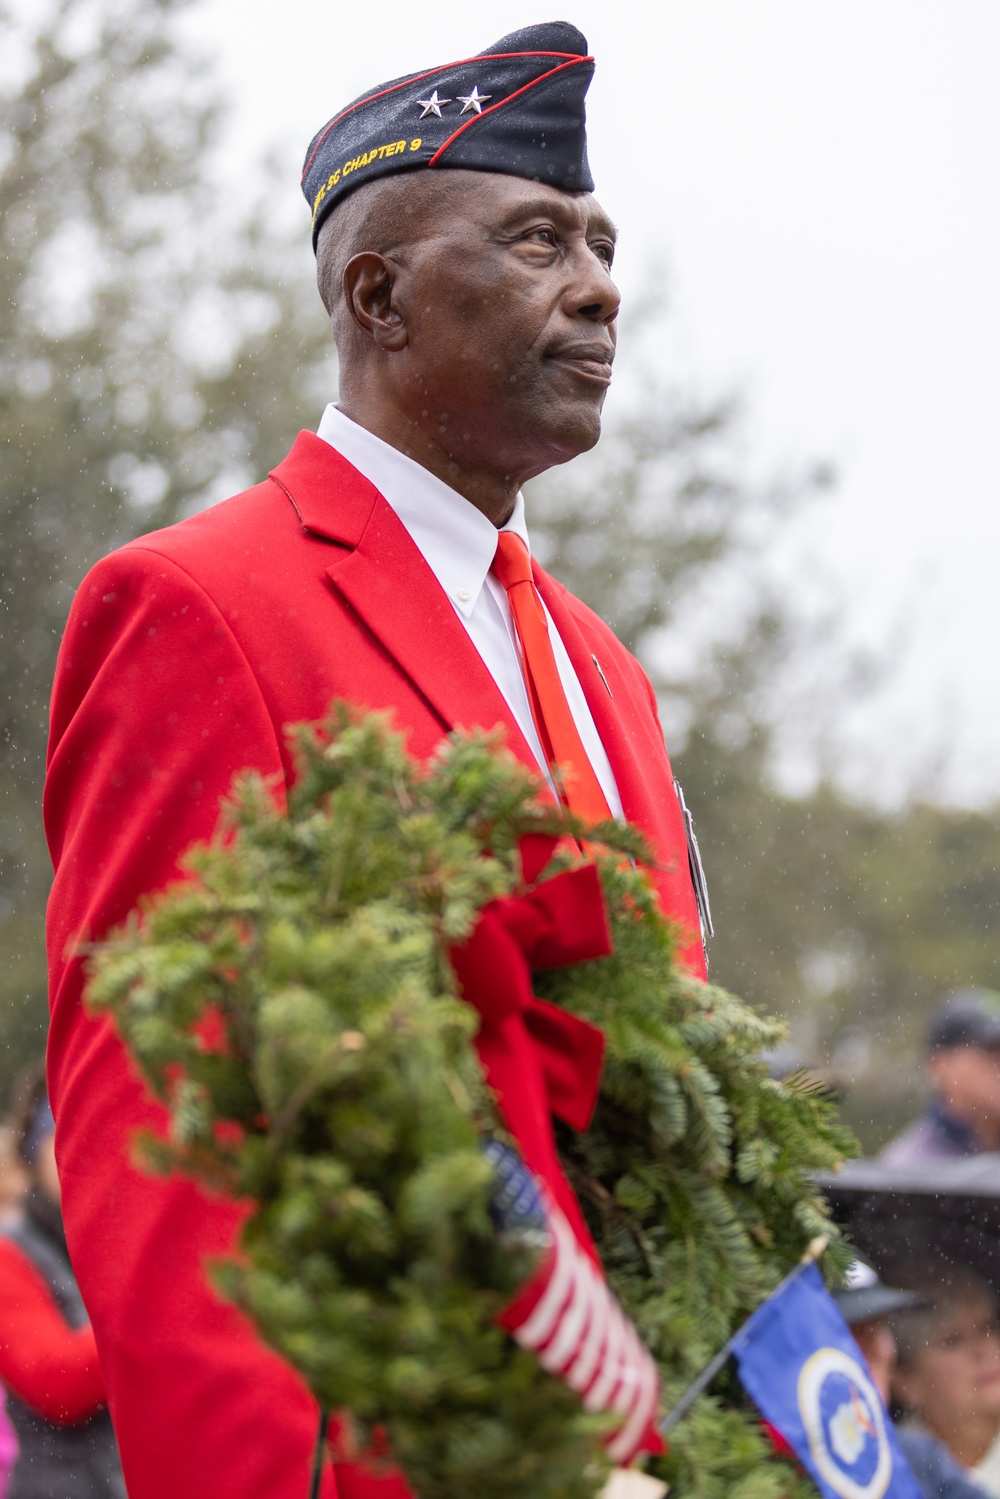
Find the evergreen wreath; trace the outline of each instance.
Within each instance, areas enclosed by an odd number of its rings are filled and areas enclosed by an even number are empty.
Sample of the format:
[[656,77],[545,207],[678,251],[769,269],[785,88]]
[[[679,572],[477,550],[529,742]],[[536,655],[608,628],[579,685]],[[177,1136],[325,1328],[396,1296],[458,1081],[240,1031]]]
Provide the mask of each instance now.
[[[416,764],[386,718],[336,702],[325,722],[293,729],[298,773],[285,809],[258,773],[236,780],[216,838],[185,855],[185,880],[150,898],[90,956],[89,1005],[109,1012],[170,1122],[167,1139],[143,1137],[142,1158],[157,1170],[179,1170],[250,1205],[238,1257],[211,1265],[211,1278],[304,1379],[325,1411],[351,1411],[342,1431],[374,1463],[388,1449],[422,1499],[589,1499],[604,1481],[603,1424],[497,1326],[497,1317],[533,1268],[534,1250],[498,1233],[490,1215],[492,1176],[482,1137],[505,1137],[473,1046],[477,1015],[459,996],[447,949],[470,935],[484,906],[522,887],[521,841],[535,833],[563,839],[540,881],[579,862],[573,841],[584,837],[602,883],[614,945],[612,956],[534,974],[535,993],[602,1028],[607,1046],[596,1114],[585,1133],[558,1125],[558,1149],[613,1288],[658,1363],[668,1405],[820,1233],[833,1236],[826,1267],[834,1276],[848,1257],[809,1178],[854,1152],[827,1099],[802,1078],[773,1081],[759,1057],[784,1036],[783,1026],[685,973],[676,961],[677,938],[635,862],[647,854],[640,836],[617,822],[589,830],[538,796],[539,784],[490,734],[452,735],[427,765]],[[736,1386],[724,1375],[671,1434],[669,1452],[647,1464],[678,1499],[803,1499],[815,1489],[774,1451]]]

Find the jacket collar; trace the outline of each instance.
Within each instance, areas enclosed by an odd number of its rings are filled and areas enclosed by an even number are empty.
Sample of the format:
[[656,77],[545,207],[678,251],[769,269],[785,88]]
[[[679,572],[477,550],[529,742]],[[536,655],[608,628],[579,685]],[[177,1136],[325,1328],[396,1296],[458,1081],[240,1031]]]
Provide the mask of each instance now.
[[304,529],[309,533],[350,548],[358,545],[374,509],[382,501],[377,489],[329,444],[312,432],[302,430],[289,454],[270,474],[270,478],[282,489],[291,503]]
[[509,750],[536,775],[538,765],[507,704],[457,616],[453,606],[398,517],[373,484],[324,440],[309,432],[301,432],[289,456],[270,474],[294,507],[304,530],[338,545],[325,572],[330,585],[375,636],[439,718],[443,730],[503,727]]
[[[340,411],[334,404],[326,406],[317,433],[376,488],[397,515],[457,611],[467,621],[474,615],[493,562],[497,544],[497,527],[467,499],[434,473]],[[530,552],[522,495],[518,492],[511,515],[502,529],[515,531]]]

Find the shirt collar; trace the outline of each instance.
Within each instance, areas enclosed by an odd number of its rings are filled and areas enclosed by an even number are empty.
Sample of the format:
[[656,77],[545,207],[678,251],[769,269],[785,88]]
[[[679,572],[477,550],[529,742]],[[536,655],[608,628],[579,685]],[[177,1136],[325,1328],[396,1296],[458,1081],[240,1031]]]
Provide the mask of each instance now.
[[[419,464],[344,415],[331,403],[324,411],[317,433],[374,485],[399,518],[456,609],[467,619],[475,608],[494,559],[498,530],[473,504]],[[515,532],[531,552],[521,492],[517,493],[513,514],[502,529]]]

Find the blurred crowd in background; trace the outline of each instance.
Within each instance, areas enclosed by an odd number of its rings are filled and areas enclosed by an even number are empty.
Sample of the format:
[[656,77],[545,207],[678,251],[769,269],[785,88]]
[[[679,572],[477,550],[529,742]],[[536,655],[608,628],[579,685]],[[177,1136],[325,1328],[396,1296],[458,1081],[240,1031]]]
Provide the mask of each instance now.
[[873,1381],[896,1420],[900,1442],[923,1493],[931,1499],[975,1499],[975,1495],[1000,1495],[1000,996],[983,988],[965,988],[945,995],[932,1013],[924,1043],[926,1105],[872,1160],[849,1164],[831,1193],[839,1217],[866,1257],[853,1265],[847,1288],[835,1296],[871,1370]]

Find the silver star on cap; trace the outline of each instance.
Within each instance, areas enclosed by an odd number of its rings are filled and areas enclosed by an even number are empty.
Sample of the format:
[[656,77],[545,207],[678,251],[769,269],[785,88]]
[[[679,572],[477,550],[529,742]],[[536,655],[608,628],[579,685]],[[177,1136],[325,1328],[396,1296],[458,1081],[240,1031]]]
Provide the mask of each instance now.
[[436,88],[428,99],[415,101],[422,107],[421,119],[433,115],[442,118],[442,106],[447,105],[452,100],[439,98]]
[[472,91],[468,96],[457,96],[463,106],[461,114],[472,111],[478,114],[482,114],[482,104],[493,97],[489,95],[481,95],[478,91],[478,86],[474,84]]

